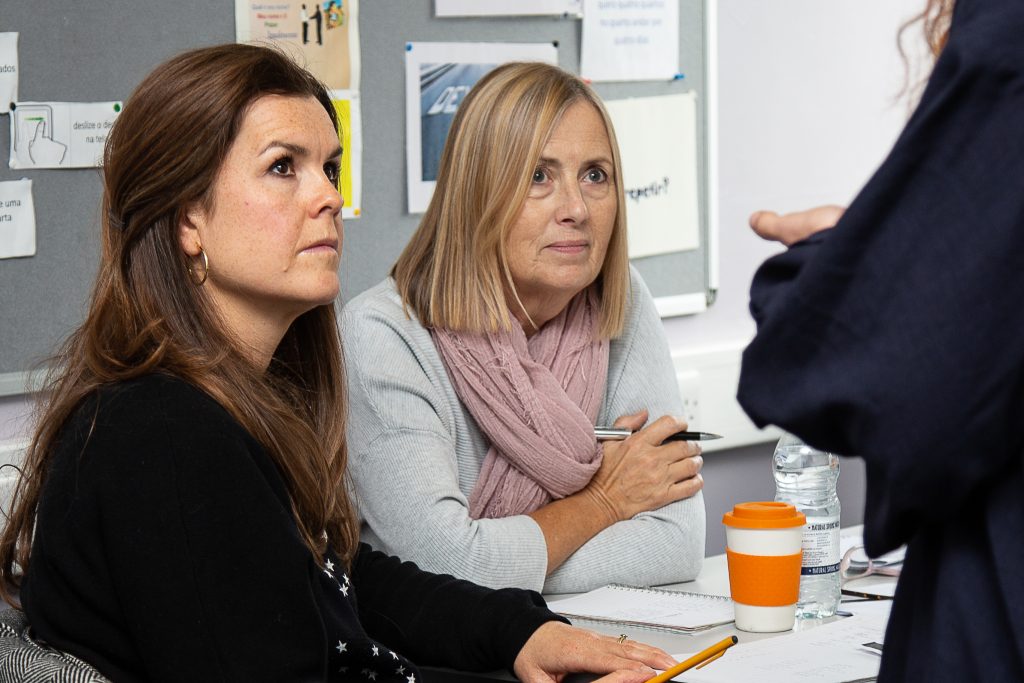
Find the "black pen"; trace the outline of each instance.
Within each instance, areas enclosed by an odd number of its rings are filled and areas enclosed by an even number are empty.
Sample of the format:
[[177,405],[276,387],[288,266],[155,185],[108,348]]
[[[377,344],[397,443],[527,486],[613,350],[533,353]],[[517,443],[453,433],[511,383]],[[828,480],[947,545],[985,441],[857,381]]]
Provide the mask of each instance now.
[[[620,428],[601,426],[596,426],[594,430],[597,441],[616,440],[623,440],[631,435],[634,431],[624,428]],[[716,434],[705,432],[682,431],[671,435],[665,438],[664,441],[704,441],[722,438],[722,436]]]

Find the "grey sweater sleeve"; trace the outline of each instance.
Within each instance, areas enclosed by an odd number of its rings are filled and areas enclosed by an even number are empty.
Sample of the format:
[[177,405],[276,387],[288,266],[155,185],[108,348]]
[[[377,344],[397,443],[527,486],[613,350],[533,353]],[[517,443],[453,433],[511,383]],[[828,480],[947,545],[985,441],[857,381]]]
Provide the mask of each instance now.
[[[541,528],[526,514],[500,519],[472,520],[468,513],[468,495],[475,484],[489,444],[458,399],[428,332],[406,316],[390,279],[351,301],[340,318],[349,379],[349,467],[363,526],[363,538],[372,545],[435,572],[449,573],[491,587],[513,586],[551,592],[577,592],[612,582],[649,585],[686,580],[696,575],[703,557],[704,507],[699,496],[609,527],[582,547],[545,582],[546,548]],[[625,333],[611,345],[609,385],[601,417],[611,422],[619,415],[647,408],[653,417],[681,413],[681,403],[662,327],[645,286],[634,276],[632,305]]]

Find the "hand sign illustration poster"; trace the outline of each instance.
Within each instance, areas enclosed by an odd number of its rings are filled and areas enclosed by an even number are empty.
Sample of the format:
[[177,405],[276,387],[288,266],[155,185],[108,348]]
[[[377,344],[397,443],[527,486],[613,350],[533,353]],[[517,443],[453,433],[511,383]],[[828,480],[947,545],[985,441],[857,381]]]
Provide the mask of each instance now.
[[10,169],[98,167],[102,165],[103,150],[107,135],[121,109],[121,102],[78,103],[60,102],[19,102],[14,105],[10,113],[11,130]]

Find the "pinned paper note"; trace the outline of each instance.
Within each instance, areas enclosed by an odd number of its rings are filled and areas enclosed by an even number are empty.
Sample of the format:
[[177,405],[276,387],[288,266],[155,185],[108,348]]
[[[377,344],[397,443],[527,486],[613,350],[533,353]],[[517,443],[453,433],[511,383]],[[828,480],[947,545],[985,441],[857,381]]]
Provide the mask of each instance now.
[[330,93],[331,98],[338,116],[339,128],[339,139],[343,152],[341,162],[339,190],[344,201],[341,215],[345,219],[358,218],[361,214],[362,156],[362,148],[361,141],[362,135],[359,93],[354,91],[338,90]]
[[11,112],[11,145],[9,166],[13,169],[98,167],[102,165],[103,151],[107,136],[121,109],[121,102],[78,103],[58,102],[19,102]]
[[0,32],[0,114],[9,113],[10,103],[17,100],[18,84],[18,55],[17,51],[18,33],[14,32]]
[[410,213],[421,213],[427,208],[435,185],[439,163],[450,125],[460,104],[479,79],[502,63],[513,61],[540,61],[557,64],[557,48],[551,43],[406,43],[406,124],[408,203]]
[[7,258],[33,256],[36,251],[36,234],[35,215],[32,194],[32,181],[28,179],[0,182],[0,259]]
[[329,0],[325,1],[279,0],[268,2],[261,0],[235,0],[236,38],[238,42],[276,43],[284,47],[286,52],[297,57],[306,68],[331,89],[359,90],[359,53],[358,0]]
[[489,0],[485,3],[478,0],[435,0],[435,16],[439,17],[460,16],[501,16],[524,15],[564,15],[579,16],[582,12],[582,0]]
[[696,95],[692,92],[673,95],[606,101],[606,107],[613,122],[622,159],[624,189],[628,228],[629,257],[634,258],[695,249],[700,246],[697,159]]
[[593,81],[670,80],[683,77],[679,70],[679,0],[585,0],[582,28],[581,63],[581,77]]

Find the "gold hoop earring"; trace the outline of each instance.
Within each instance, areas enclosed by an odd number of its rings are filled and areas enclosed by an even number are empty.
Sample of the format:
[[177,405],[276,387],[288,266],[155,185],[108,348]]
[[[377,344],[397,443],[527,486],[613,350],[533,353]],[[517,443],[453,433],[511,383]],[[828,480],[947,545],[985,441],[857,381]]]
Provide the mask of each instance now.
[[201,279],[197,279],[198,277],[191,264],[188,267],[188,271],[190,278],[195,286],[200,287],[206,282],[209,272],[209,267],[208,258],[204,250],[200,246],[200,253],[199,257],[203,260],[203,267],[201,277]]

